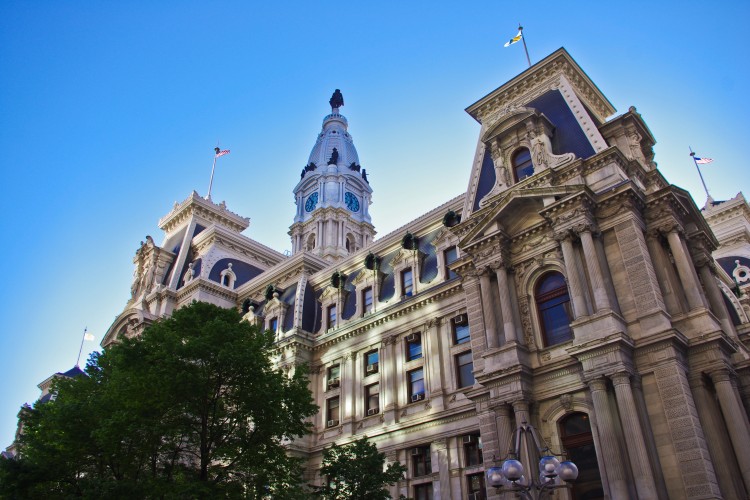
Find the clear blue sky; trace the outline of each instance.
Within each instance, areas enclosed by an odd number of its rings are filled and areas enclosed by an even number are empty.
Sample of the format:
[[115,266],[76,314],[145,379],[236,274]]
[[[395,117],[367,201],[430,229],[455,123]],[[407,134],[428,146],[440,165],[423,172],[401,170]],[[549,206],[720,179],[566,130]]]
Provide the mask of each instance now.
[[0,352],[4,375],[0,384],[0,449],[12,442],[19,405],[38,396],[36,385],[52,373],[73,367],[84,326],[97,336],[97,343],[87,343],[84,356],[95,347],[128,300],[135,250],[148,233],[161,242],[157,221],[194,189],[205,195],[216,140],[233,152],[220,160],[213,190],[214,201],[226,200],[229,209],[252,219],[246,235],[281,251],[291,248],[286,233],[294,215],[292,190],[309,155],[334,88],[343,90],[351,132],[374,191],[372,219],[381,236],[466,189],[479,126],[462,110],[527,67],[521,44],[502,48],[522,21],[533,62],[564,46],[622,114],[635,104],[657,138],[656,160],[669,181],[688,189],[700,206],[706,200],[687,147],[716,160],[703,171],[713,198],[726,199],[747,188],[747,134],[744,123],[750,112],[747,96],[750,2],[588,2],[460,2],[285,2],[211,1],[47,2],[6,0],[0,4],[0,147],[2,235],[1,258],[6,275],[1,300]]

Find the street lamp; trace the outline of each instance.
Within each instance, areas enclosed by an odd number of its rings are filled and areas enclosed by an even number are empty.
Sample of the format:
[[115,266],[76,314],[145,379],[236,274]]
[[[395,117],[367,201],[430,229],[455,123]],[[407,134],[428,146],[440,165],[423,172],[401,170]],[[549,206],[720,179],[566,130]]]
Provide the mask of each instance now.
[[[502,461],[502,465],[489,468],[486,473],[488,484],[492,487],[496,488],[497,492],[508,491],[517,493],[522,497],[530,500],[542,498],[555,488],[571,487],[571,483],[577,479],[578,473],[578,467],[571,461],[559,461],[556,457],[563,455],[553,453],[545,443],[541,442],[533,426],[524,421],[516,430],[511,440],[511,449],[508,457]],[[529,472],[530,478],[524,475],[524,467],[520,460],[522,445],[526,450],[528,456],[530,449],[532,443],[541,458],[539,462],[539,473],[538,478]]]

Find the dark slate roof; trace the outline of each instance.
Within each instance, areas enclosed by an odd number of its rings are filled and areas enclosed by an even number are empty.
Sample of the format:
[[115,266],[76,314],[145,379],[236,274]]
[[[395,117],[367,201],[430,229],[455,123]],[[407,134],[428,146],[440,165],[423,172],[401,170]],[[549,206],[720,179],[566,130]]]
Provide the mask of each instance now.
[[579,158],[587,158],[596,154],[585,134],[559,90],[551,90],[531,101],[527,106],[536,109],[547,117],[555,127],[554,134],[552,138],[552,148],[554,154],[573,153]]
[[741,265],[750,267],[750,259],[740,256],[730,256],[726,257],[722,257],[716,260],[724,271],[731,277],[733,276],[732,273],[736,266],[735,261],[739,261]]
[[85,375],[85,372],[77,365],[63,373],[58,372],[57,374],[66,377],[70,378],[74,378],[80,376]]
[[480,201],[488,194],[495,185],[496,177],[494,166],[494,163],[491,157],[489,147],[485,151],[481,167],[479,179],[475,196],[473,210],[478,210]]
[[308,282],[305,288],[303,300],[302,329],[309,332],[317,331],[320,325],[319,308],[316,304],[316,297],[312,285]]
[[221,272],[227,269],[229,263],[232,263],[232,271],[236,274],[235,288],[239,287],[262,273],[262,270],[245,262],[232,258],[223,258],[216,262],[209,273],[209,280],[219,283]]

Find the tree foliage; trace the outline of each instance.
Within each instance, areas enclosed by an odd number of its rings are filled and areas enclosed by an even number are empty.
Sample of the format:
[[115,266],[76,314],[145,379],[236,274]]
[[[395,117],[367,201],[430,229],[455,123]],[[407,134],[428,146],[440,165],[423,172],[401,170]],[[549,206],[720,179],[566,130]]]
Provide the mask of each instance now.
[[20,460],[0,460],[0,494],[6,498],[103,498],[109,496],[126,498],[294,498],[302,496],[300,462],[287,455],[282,443],[310,432],[306,418],[316,413],[303,368],[290,377],[273,368],[269,357],[274,335],[242,321],[238,312],[196,302],[149,326],[140,337],[123,340],[99,355],[93,355],[86,368],[87,377],[59,380],[55,387],[58,396],[53,403],[39,404],[22,413],[23,433],[19,444]]
[[393,484],[402,479],[407,468],[398,462],[391,463],[385,468],[385,454],[378,452],[376,445],[369,442],[366,436],[349,444],[341,446],[334,444],[324,451],[322,466],[320,470],[324,485],[315,489],[318,496],[327,500],[378,500],[391,498],[386,486]]

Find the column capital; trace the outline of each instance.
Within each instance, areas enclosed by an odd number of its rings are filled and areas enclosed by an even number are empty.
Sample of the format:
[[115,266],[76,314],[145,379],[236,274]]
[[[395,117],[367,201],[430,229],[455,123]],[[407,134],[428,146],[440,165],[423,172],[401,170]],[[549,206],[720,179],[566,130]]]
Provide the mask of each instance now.
[[511,413],[511,406],[506,403],[500,403],[490,407],[490,410],[494,411],[495,415],[498,416],[509,417]]
[[382,341],[385,345],[392,345],[398,342],[399,335],[398,334],[394,334],[384,338]]
[[586,221],[574,225],[571,229],[576,234],[589,233],[593,236],[597,234],[598,230],[595,223],[591,221]]
[[722,367],[709,372],[709,375],[713,383],[715,384],[719,382],[731,382],[732,377],[732,373],[728,367]]
[[568,228],[564,228],[566,229],[558,230],[554,231],[552,237],[559,243],[572,240],[573,236],[572,231]]
[[605,377],[598,377],[587,380],[587,384],[592,392],[597,391],[606,391],[607,387],[607,381]]
[[631,386],[630,374],[624,371],[620,371],[610,376],[614,386],[622,385],[626,385]]
[[529,411],[529,407],[530,405],[528,401],[524,400],[516,400],[518,401],[513,401],[511,404],[515,412],[523,411],[527,412]]

